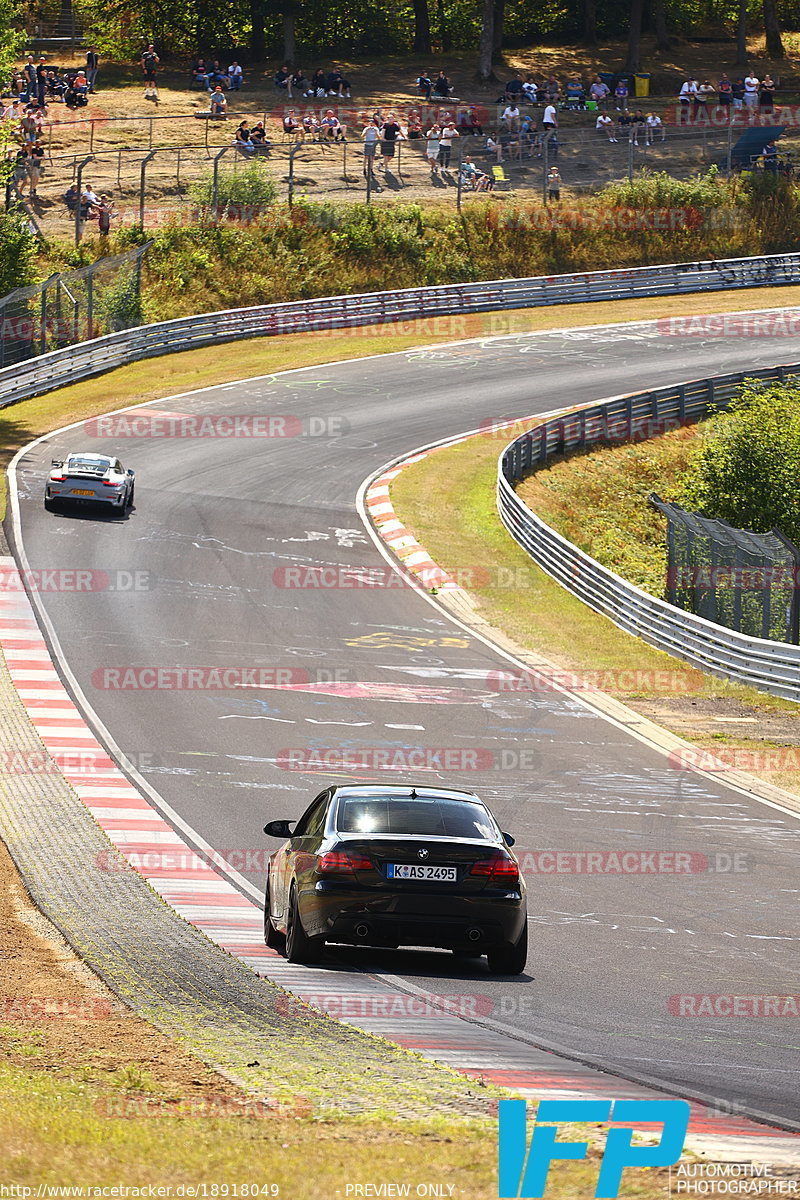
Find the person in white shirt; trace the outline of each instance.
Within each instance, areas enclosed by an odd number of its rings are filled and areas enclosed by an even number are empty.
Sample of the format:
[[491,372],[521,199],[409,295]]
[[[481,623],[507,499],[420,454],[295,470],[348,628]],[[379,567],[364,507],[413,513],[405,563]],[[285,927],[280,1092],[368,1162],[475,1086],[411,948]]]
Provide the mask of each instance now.
[[501,118],[510,132],[518,132],[520,127],[520,111],[513,99],[504,110]]
[[648,114],[646,121],[646,144],[651,145],[655,139],[656,131],[660,129],[661,133],[661,141],[665,141],[666,131],[661,118],[656,114],[652,112]]
[[608,142],[615,142],[619,139],[613,136],[615,125],[614,120],[607,114],[601,112],[598,116],[596,122],[596,131],[607,134]]
[[698,91],[697,83],[693,80],[685,79],[680,88],[679,99],[681,105],[688,107],[693,104]]
[[553,130],[557,128],[558,124],[555,105],[549,104],[544,108],[543,119],[543,128],[547,130]]
[[227,73],[229,84],[229,90],[233,91],[240,90],[242,85],[243,73],[242,68],[235,60],[228,68]]
[[744,86],[745,90],[744,97],[744,104],[751,110],[755,109],[758,105],[758,101],[759,79],[751,73],[744,79]]

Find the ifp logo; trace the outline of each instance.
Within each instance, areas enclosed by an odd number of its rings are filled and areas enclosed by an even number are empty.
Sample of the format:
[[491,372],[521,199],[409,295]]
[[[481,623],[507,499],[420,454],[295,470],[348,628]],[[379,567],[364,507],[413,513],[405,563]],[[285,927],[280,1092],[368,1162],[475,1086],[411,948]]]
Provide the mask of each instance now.
[[641,1124],[655,1123],[663,1127],[660,1140],[656,1145],[632,1146],[633,1129],[609,1129],[595,1192],[596,1198],[612,1198],[618,1195],[624,1169],[671,1165],[679,1160],[684,1144],[690,1113],[689,1103],[679,1100],[545,1100],[539,1102],[530,1148],[527,1144],[526,1125],[527,1103],[522,1100],[501,1100],[499,1104],[499,1166],[498,1195],[502,1198],[540,1198],[544,1195],[550,1163],[556,1160],[577,1160],[586,1158],[588,1147],[587,1141],[557,1142],[556,1137],[561,1123],[587,1122],[596,1123],[607,1122]]

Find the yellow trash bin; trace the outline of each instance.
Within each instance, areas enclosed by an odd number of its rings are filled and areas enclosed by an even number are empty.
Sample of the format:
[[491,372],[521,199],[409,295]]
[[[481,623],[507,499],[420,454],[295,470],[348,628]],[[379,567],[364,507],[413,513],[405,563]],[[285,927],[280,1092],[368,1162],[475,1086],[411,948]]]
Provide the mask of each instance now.
[[650,73],[635,73],[634,77],[635,83],[635,97],[648,97],[649,93]]

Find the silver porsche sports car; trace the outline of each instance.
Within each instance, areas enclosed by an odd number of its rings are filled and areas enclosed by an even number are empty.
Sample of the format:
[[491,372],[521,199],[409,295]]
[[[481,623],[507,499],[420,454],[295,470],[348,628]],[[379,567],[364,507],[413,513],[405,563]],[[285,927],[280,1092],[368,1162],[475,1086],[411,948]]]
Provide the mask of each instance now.
[[126,470],[118,459],[94,453],[73,453],[63,460],[52,460],[50,474],[45,486],[44,507],[51,512],[60,502],[77,502],[102,503],[124,513],[134,503],[134,470]]

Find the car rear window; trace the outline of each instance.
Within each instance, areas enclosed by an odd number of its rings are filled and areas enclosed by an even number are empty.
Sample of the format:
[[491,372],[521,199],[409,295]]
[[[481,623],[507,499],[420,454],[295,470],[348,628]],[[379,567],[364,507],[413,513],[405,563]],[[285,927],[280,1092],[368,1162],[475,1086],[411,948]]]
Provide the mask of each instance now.
[[488,812],[482,805],[466,801],[429,797],[409,798],[365,797],[342,797],[339,802],[337,824],[338,832],[392,835],[415,835],[496,840],[498,832]]
[[93,459],[77,457],[71,457],[68,461],[68,470],[73,471],[88,471],[101,473],[105,473],[111,465],[111,459]]

